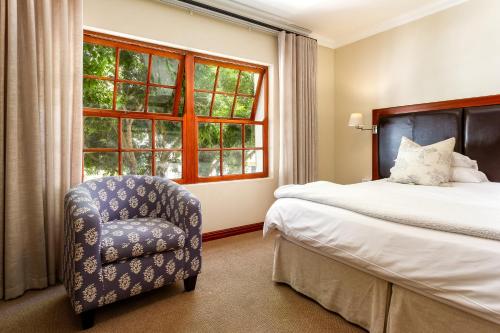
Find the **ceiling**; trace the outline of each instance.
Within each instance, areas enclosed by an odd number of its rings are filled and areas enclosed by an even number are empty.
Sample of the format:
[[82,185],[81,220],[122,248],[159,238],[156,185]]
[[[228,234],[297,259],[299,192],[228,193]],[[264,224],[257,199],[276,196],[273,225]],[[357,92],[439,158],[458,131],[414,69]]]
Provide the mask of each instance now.
[[267,22],[282,25],[298,26],[312,32],[310,36],[318,39],[320,44],[331,47],[339,47],[418,19],[459,4],[468,0],[209,0],[200,0],[207,4],[254,18],[259,18]]

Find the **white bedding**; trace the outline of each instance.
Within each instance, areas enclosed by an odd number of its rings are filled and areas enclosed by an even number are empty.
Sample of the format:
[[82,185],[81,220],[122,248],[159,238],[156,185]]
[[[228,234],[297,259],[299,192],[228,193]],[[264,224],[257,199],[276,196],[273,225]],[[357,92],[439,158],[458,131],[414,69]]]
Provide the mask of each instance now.
[[348,185],[340,185],[324,181],[311,183],[304,185],[290,185],[281,187],[275,191],[275,198],[294,198],[306,200],[342,208],[365,215],[393,222],[444,231],[491,239],[500,240],[500,188],[495,184],[487,186],[464,186],[460,183],[446,187],[438,186],[418,186],[394,183],[384,180]]
[[[500,241],[391,222],[333,206],[296,198],[281,198],[274,203],[266,216],[264,228],[265,235],[272,229],[277,229],[287,237],[312,247],[333,258],[393,282],[459,307],[482,317],[500,324]],[[466,200],[488,201],[490,205],[494,203],[492,198],[500,198],[500,184],[496,183],[464,184],[454,183],[452,187],[440,188],[427,188],[426,191],[435,191],[434,199],[459,196],[458,202],[462,203]],[[383,182],[373,182],[364,186],[374,189]],[[421,188],[410,185],[393,184],[413,188]]]

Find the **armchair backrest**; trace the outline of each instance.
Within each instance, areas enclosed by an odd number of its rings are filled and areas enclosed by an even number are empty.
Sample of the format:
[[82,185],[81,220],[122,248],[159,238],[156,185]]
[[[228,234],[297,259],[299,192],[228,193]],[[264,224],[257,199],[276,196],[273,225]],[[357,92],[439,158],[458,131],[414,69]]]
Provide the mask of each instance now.
[[102,223],[103,222],[141,217],[160,217],[162,213],[162,205],[166,205],[167,195],[167,186],[173,182],[164,178],[148,176],[143,176],[130,175],[124,176],[105,177],[87,181],[79,185],[87,189],[99,211]]

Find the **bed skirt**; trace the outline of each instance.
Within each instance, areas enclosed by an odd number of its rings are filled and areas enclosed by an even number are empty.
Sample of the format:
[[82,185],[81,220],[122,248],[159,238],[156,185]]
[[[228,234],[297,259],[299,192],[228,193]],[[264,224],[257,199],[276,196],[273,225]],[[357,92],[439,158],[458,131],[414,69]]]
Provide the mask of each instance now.
[[313,299],[327,309],[337,313],[347,320],[362,327],[372,333],[419,333],[444,332],[465,333],[476,332],[487,333],[500,332],[500,325],[488,321],[451,306],[429,298],[352,267],[288,240],[281,236],[277,236],[275,244],[273,274],[273,281],[287,284],[297,291]]

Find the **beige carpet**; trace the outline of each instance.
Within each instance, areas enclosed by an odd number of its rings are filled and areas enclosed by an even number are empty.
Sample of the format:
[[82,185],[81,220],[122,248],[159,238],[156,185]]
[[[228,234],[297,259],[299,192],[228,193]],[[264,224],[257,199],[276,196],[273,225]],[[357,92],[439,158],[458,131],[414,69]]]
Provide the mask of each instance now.
[[[96,315],[96,325],[86,332],[210,332],[334,332],[338,333],[365,332],[358,327],[350,324],[337,315],[326,310],[313,301],[297,293],[287,286],[276,284],[271,281],[273,247],[273,239],[262,240],[261,231],[249,234],[204,243],[203,271],[194,292],[184,293],[181,283],[100,308]],[[57,286],[45,290],[28,292],[20,298],[9,301],[0,301],[0,332],[69,332],[79,330],[80,319],[73,314],[62,286]]]

